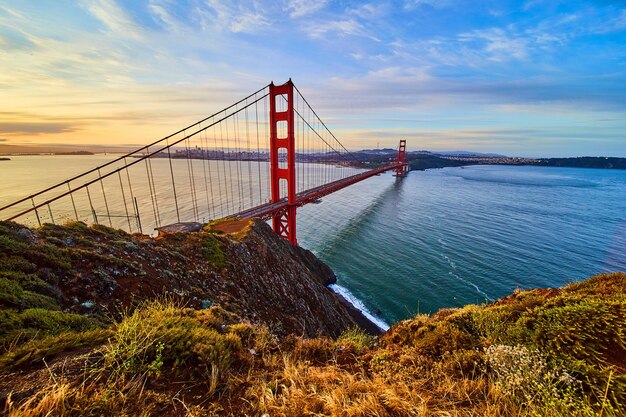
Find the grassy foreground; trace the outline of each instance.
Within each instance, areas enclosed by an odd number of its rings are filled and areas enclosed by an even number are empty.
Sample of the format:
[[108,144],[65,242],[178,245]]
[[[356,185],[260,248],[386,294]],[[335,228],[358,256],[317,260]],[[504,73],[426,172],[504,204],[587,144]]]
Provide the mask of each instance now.
[[[420,315],[397,324],[377,339],[353,329],[336,339],[289,336],[278,339],[263,326],[252,325],[218,307],[201,310],[181,308],[170,302],[152,300],[122,319],[119,323],[106,326],[72,317],[64,331],[50,330],[49,335],[6,344],[0,359],[0,378],[10,382],[15,392],[6,398],[5,411],[9,416],[156,415],[202,416],[225,415],[250,416],[304,416],[308,415],[367,416],[624,416],[626,400],[626,274],[618,273],[598,276],[560,289],[519,291],[493,304],[443,310],[432,316]],[[23,324],[32,319],[21,318]]]

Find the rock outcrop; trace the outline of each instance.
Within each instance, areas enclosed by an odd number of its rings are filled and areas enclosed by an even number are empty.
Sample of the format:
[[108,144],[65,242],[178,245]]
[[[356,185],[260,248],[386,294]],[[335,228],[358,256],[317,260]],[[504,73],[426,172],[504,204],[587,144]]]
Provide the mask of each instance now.
[[[356,325],[353,313],[325,286],[336,280],[332,270],[308,251],[277,237],[265,222],[251,220],[244,232],[236,236],[216,231],[185,233],[166,233],[158,238],[130,234],[102,226],[89,227],[79,222],[65,226],[45,225],[41,228],[32,230],[14,223],[1,223],[0,238],[4,239],[8,249],[0,257],[15,267],[15,273],[35,275],[45,283],[45,293],[56,301],[61,309],[68,312],[114,317],[137,306],[142,300],[158,297],[171,297],[187,306],[199,309],[219,305],[252,322],[265,324],[277,335],[296,334],[308,337],[321,336],[336,336],[346,329]],[[21,248],[11,253],[11,246]],[[27,305],[16,305],[20,308],[32,307]]]

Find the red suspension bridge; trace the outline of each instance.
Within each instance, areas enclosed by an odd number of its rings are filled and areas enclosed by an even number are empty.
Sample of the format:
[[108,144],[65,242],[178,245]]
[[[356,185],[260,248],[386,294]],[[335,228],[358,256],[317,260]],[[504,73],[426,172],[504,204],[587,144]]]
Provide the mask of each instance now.
[[203,222],[230,217],[271,219],[273,231],[296,245],[296,215],[298,207],[315,202],[328,194],[387,171],[394,171],[396,176],[404,176],[409,169],[405,159],[405,140],[400,141],[397,158],[373,169],[369,169],[335,137],[290,79],[283,85],[270,84],[228,107],[170,135],[134,151],[112,159],[94,168],[6,205],[0,208],[0,218],[30,224],[57,223],[73,220],[104,225],[142,233],[174,223],[189,222]]

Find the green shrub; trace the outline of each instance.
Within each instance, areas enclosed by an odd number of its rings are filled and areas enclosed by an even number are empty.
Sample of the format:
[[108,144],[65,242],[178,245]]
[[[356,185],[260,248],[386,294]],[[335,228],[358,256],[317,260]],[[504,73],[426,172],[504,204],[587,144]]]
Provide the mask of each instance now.
[[60,309],[55,299],[45,295],[39,294],[29,291],[25,291],[19,283],[5,278],[0,278],[0,305],[3,305],[7,307],[20,309],[37,308],[43,308],[56,310]]
[[20,304],[21,308],[32,309],[60,310],[60,306],[58,304],[56,300],[48,296],[29,291],[24,291],[22,295],[21,303]]
[[4,255],[0,253],[0,271],[6,272],[10,271],[14,272],[18,272],[31,273],[37,271],[37,265],[27,260],[20,256],[4,254]]
[[93,319],[82,315],[62,312],[63,311],[53,311],[42,309],[27,309],[19,314],[23,327],[29,327],[37,329],[47,333],[56,333],[67,330],[82,331],[92,329],[97,326],[97,322]]
[[41,338],[50,335],[55,335],[67,331],[83,331],[95,329],[101,325],[94,319],[85,316],[57,311],[36,308],[34,309],[29,309],[19,312],[15,310],[0,310],[0,344],[7,346],[23,343],[33,338]]
[[225,257],[220,244],[219,240],[213,236],[209,234],[204,235],[204,240],[202,249],[204,258],[214,267],[219,268],[223,267],[225,264]]
[[39,293],[53,297],[57,295],[57,290],[51,285],[35,274],[27,274],[22,272],[10,271],[0,271],[0,278],[4,278],[17,283],[25,290]]
[[105,329],[97,329],[80,332],[65,332],[55,336],[51,336],[40,339],[32,340],[20,346],[15,347],[4,354],[0,356],[0,370],[5,372],[21,368],[21,367],[36,364],[44,360],[49,360],[60,354],[74,350],[87,347],[94,347],[102,344],[112,335],[112,331]]
[[373,336],[367,334],[362,330],[358,327],[355,326],[345,331],[341,334],[337,340],[337,345],[344,347],[348,347],[355,351],[355,353],[360,354],[366,349],[371,347],[374,345],[375,339]]
[[215,308],[198,311],[190,309],[179,309],[172,304],[154,302],[139,309],[115,326],[114,334],[105,350],[104,369],[110,371],[113,375],[158,374],[165,368],[173,374],[186,374],[200,378],[213,377],[217,374],[222,375],[227,371],[235,358],[242,350],[242,343],[239,336],[228,331],[228,326],[224,326],[224,332],[220,332],[214,327],[219,317],[219,310]]
[[5,278],[0,278],[0,305],[11,307],[19,308],[23,295],[23,290],[21,286],[17,283],[13,281],[9,280]]
[[607,353],[616,354],[616,349],[621,350],[626,356],[626,335],[624,331],[626,327],[626,300],[610,300],[588,299],[575,304],[569,304],[539,311],[535,317],[525,318],[522,325],[529,329],[530,337],[533,343],[546,349],[556,357],[565,357],[573,359],[582,359],[591,364],[605,364]]
[[593,297],[612,296],[620,294],[626,294],[626,273],[620,272],[598,275],[582,281],[570,284],[563,289],[564,293],[574,295],[585,297]]

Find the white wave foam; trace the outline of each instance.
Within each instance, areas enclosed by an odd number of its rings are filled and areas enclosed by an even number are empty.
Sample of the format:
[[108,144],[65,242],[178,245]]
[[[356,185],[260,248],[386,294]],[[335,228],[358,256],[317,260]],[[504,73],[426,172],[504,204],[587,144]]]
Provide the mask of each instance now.
[[389,329],[390,325],[381,319],[377,317],[367,310],[365,306],[362,301],[357,298],[346,288],[336,284],[330,284],[329,287],[331,290],[340,295],[344,298],[357,309],[365,316],[380,328],[385,331]]
[[447,255],[443,254],[441,254],[441,255],[453,269],[456,269],[456,263],[450,259]]
[[478,293],[484,296],[487,300],[492,301],[494,300],[490,297],[474,283],[461,277],[453,272],[449,272],[449,275],[451,275],[455,277],[462,282],[475,288]]

